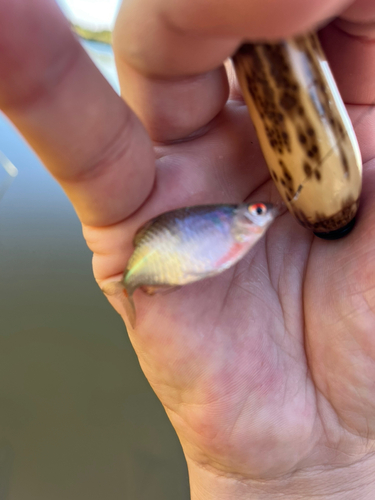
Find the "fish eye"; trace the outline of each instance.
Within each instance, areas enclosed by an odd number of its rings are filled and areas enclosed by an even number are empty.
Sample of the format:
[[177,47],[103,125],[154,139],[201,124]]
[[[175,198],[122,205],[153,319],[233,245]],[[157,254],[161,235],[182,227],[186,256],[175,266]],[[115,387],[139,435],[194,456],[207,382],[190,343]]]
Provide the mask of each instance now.
[[257,203],[257,204],[250,205],[248,210],[251,214],[260,216],[261,215],[265,215],[267,211],[267,208],[265,204],[261,203]]

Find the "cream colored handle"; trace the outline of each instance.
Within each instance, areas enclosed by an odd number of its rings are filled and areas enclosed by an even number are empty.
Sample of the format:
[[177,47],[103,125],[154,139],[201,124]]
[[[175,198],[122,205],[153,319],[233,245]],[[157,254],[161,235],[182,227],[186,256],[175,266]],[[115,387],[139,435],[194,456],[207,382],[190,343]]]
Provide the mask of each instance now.
[[288,209],[301,224],[317,233],[329,234],[346,227],[352,222],[358,207],[362,181],[362,161],[354,130],[319,42],[315,33],[278,43],[243,45],[235,55],[233,59],[240,85],[260,142],[261,147],[272,177]]

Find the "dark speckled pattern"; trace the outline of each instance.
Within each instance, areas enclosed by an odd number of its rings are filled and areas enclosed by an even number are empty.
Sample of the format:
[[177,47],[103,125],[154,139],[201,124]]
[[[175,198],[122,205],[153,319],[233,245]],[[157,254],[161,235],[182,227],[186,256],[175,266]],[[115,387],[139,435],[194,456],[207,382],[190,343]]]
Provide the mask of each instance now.
[[316,35],[313,34],[277,44],[244,44],[233,58],[240,84],[257,132],[272,178],[289,209],[304,226],[319,232],[329,232],[347,224],[354,216],[357,209],[361,185],[361,164],[359,151],[354,132],[350,133],[339,100],[339,95],[330,79],[329,69]]
[[[322,76],[316,57],[317,52],[324,58],[323,52],[316,36],[314,35],[310,35],[306,37],[297,37],[295,43],[306,55],[312,70],[311,77],[314,82],[314,86],[315,90],[318,95],[319,105],[315,106],[315,110],[318,114],[320,119],[328,120],[330,125],[334,131],[335,136],[338,138],[337,143],[337,147],[339,150],[343,171],[345,175],[349,175],[350,173],[347,159],[343,145],[347,139],[347,138],[340,119],[336,116],[335,109],[330,102],[329,95],[326,90],[326,84],[325,80]],[[319,113],[319,109],[323,109],[323,113]]]

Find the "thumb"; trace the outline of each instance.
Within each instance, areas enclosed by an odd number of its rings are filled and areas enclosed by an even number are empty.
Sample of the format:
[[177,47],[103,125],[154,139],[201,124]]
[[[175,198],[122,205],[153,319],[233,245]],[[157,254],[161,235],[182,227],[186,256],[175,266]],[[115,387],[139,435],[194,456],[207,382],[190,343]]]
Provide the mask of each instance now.
[[302,33],[337,15],[353,2],[346,0],[311,0],[307,1],[293,0],[223,0],[219,2],[204,0],[125,0],[120,11],[115,31],[115,48],[119,57],[142,73],[154,76],[179,76],[203,73],[220,66],[225,59],[231,55],[242,40],[279,39]]

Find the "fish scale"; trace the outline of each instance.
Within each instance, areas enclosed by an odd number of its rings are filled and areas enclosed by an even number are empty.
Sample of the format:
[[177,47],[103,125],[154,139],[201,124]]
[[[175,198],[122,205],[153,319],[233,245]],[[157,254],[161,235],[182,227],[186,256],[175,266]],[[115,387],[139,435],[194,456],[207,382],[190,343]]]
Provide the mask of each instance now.
[[211,205],[182,208],[160,215],[147,223],[139,230],[134,239],[134,251],[128,262],[122,284],[127,294],[126,307],[131,323],[135,325],[135,311],[132,295],[137,288],[152,289],[160,287],[171,287],[185,285],[220,273],[241,259],[261,237],[278,214],[277,208],[270,204],[257,204],[223,205]]
[[[361,190],[362,172],[361,156],[353,128],[316,34],[310,34],[278,43],[244,44],[233,57],[237,75],[271,175],[287,207],[300,223],[322,238],[332,239],[342,236],[352,228]],[[140,229],[134,240],[135,249],[127,265],[122,284],[129,299],[126,306],[131,325],[135,325],[135,310],[132,296],[136,288],[183,285],[218,274],[239,261],[262,236],[277,215],[277,210],[269,204],[258,203],[247,205],[217,205],[184,208],[160,215]]]
[[[180,285],[189,280],[192,273],[203,273],[207,270],[211,271],[213,261],[227,251],[231,243],[230,234],[232,218],[236,207],[214,207],[189,208],[165,214],[152,221],[148,230],[138,243],[134,252],[128,264],[128,272],[126,281],[129,288],[136,288],[145,284],[153,286],[158,285]],[[211,242],[215,241],[214,247]]]

